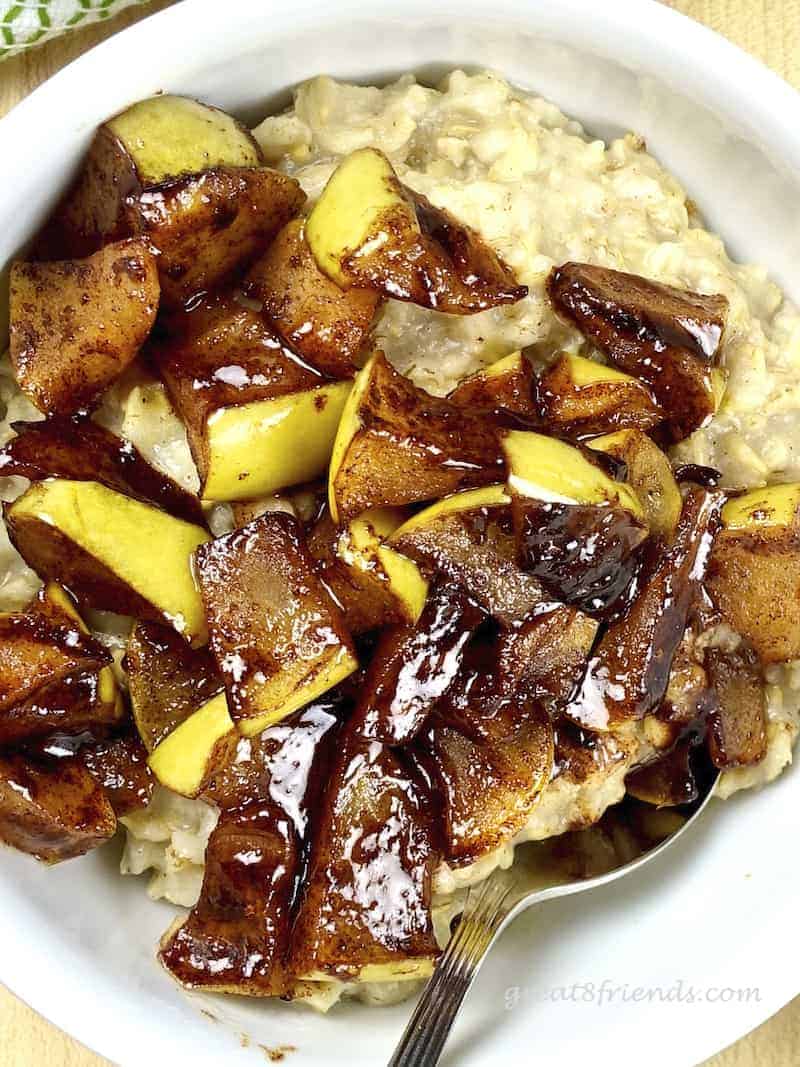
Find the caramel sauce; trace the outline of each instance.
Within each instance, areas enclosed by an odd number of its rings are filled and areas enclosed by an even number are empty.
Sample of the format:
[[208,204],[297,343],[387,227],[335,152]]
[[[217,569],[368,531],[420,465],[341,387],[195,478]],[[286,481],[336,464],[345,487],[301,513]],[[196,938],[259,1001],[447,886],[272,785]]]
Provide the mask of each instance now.
[[604,613],[612,609],[624,595],[640,568],[641,560],[637,550],[647,535],[647,530],[624,509],[540,502],[514,496],[512,504],[519,556],[524,569],[538,578],[554,598],[589,612]]

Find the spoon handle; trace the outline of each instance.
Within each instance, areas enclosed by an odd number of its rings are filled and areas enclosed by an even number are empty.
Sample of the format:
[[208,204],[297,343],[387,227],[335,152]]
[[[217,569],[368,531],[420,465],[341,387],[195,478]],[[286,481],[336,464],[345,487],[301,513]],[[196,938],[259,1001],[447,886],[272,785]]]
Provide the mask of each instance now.
[[436,1067],[460,1007],[487,953],[509,913],[508,898],[512,887],[507,874],[503,877],[493,875],[473,891],[468,893],[458,926],[437,964],[432,977],[421,997],[391,1060],[387,1067]]

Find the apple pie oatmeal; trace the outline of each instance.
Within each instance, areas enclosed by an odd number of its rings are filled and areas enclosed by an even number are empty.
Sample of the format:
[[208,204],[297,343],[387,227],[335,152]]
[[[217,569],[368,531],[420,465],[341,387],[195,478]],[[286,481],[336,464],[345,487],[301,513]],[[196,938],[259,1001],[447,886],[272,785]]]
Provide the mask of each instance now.
[[761,267],[735,264],[680,186],[633,133],[606,146],[549,103],[489,73],[452,72],[438,90],[405,77],[381,90],[317,78],[297,88],[293,107],[250,130],[209,104],[164,94],[136,104],[98,129],[80,174],[10,278],[10,351],[0,370],[0,490],[0,840],[49,864],[86,854],[124,829],[123,874],[149,874],[149,892],[182,908],[157,948],[159,962],[186,988],[297,1000],[326,1011],[344,995],[382,1004],[408,996],[430,975],[469,887],[524,854],[587,875],[672,833],[716,770],[720,797],[771,781],[790,762],[800,720],[800,458],[796,449],[800,316]]

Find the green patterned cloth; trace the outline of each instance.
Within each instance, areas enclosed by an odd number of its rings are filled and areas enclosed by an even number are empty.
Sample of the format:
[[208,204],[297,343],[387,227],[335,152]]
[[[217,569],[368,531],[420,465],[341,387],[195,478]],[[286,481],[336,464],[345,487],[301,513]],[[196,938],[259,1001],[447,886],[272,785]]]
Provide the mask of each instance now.
[[18,53],[61,34],[73,27],[105,19],[131,5],[144,0],[16,0],[0,0],[0,58]]

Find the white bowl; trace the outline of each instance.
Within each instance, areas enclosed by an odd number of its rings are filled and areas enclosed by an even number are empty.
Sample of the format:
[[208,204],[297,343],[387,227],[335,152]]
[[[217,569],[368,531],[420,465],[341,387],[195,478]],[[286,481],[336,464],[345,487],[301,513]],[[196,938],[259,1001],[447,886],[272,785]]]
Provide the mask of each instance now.
[[[800,295],[800,131],[797,94],[762,66],[710,32],[649,0],[436,0],[389,2],[290,0],[188,0],[114,37],[53,78],[0,123],[0,265],[21,248],[59,195],[101,119],[158,89],[193,94],[254,119],[288,100],[288,88],[319,71],[370,82],[412,69],[430,77],[456,65],[491,66],[521,85],[538,89],[603,137],[633,128],[680,178],[737,256],[764,263],[797,299]],[[769,789],[712,806],[704,821],[661,860],[627,881],[573,901],[555,902],[517,922],[490,958],[456,1029],[445,1063],[478,1064],[531,1060],[563,1067],[612,1058],[618,1067],[688,1067],[733,1041],[800,992],[795,901],[800,875],[800,778],[791,771]],[[385,1063],[409,1010],[343,1007],[326,1018],[284,1004],[203,998],[220,1022],[210,1022],[155,964],[153,949],[173,910],[148,901],[139,880],[117,878],[112,848],[50,871],[9,850],[2,854],[0,980],[58,1025],[119,1064],[263,1065],[265,1047],[294,1046],[292,1065]]]

